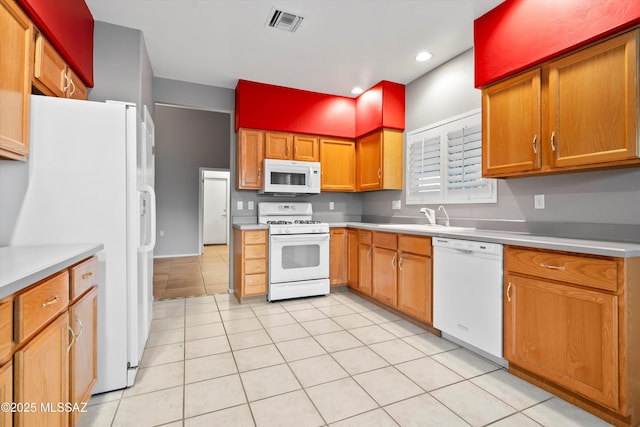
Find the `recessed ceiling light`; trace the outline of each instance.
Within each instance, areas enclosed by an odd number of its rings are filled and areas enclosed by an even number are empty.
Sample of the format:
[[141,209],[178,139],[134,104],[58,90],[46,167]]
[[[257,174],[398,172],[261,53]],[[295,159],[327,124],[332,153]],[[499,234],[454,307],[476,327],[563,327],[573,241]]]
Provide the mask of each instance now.
[[355,88],[351,89],[351,93],[355,95],[359,95],[359,94],[363,93],[363,89],[360,87],[353,87]]
[[426,51],[422,51],[416,55],[415,60],[419,62],[423,62],[428,60],[432,58],[432,54]]

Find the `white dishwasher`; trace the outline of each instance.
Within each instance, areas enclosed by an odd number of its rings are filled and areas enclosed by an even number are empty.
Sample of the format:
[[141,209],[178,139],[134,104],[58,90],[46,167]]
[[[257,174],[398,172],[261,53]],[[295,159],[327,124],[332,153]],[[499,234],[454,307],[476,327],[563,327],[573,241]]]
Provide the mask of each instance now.
[[434,251],[433,288],[433,326],[443,332],[444,337],[448,335],[499,358],[503,356],[503,246],[500,244],[434,237],[433,242]]

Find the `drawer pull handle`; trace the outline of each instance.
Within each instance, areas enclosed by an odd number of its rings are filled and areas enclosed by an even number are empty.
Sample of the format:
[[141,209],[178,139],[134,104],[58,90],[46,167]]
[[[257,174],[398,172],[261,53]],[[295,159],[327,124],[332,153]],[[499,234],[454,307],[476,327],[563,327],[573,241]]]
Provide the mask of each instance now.
[[511,291],[512,283],[510,282],[508,282],[507,292],[506,293],[508,302],[511,302],[510,291]]
[[546,268],[554,270],[558,270],[563,271],[565,270],[565,266],[560,266],[550,265],[543,263],[541,263],[540,266]]
[[555,131],[553,131],[551,137],[551,143],[552,151],[556,152],[555,139]]
[[537,135],[538,134],[534,135],[532,145],[534,155],[538,153],[537,146]]
[[67,328],[70,333],[71,333],[71,341],[67,347],[66,351],[69,352],[76,339],[76,336],[74,331],[69,324],[68,326],[67,324]]
[[395,254],[391,261],[392,265],[392,269],[396,270],[396,256]]
[[398,266],[400,271],[404,270],[403,269],[403,264],[404,258],[401,256],[399,260]]
[[58,302],[59,301],[59,297],[56,295],[50,300],[42,303],[41,306],[43,308],[47,307],[48,306]]
[[82,276],[81,276],[83,280],[85,280],[91,277],[92,275],[93,277],[93,272],[90,272],[82,274]]

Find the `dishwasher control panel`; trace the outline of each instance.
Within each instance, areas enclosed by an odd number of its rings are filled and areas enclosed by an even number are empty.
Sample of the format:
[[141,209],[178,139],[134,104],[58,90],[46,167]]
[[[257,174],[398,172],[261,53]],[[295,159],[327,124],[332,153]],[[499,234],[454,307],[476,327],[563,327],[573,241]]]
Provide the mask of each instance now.
[[444,238],[434,237],[432,240],[433,247],[442,247],[464,251],[484,253],[489,254],[502,254],[503,250],[503,245],[495,243],[490,243],[466,240]]

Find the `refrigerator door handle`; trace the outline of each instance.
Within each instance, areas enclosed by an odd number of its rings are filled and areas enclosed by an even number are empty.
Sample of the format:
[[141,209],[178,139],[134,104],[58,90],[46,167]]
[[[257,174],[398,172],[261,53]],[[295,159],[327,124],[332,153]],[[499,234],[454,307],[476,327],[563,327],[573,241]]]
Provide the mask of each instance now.
[[140,192],[148,193],[150,202],[150,217],[150,235],[149,242],[138,249],[141,252],[149,252],[153,250],[155,246],[156,242],[156,195],[153,187],[149,185],[143,185]]

